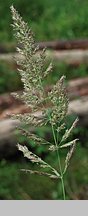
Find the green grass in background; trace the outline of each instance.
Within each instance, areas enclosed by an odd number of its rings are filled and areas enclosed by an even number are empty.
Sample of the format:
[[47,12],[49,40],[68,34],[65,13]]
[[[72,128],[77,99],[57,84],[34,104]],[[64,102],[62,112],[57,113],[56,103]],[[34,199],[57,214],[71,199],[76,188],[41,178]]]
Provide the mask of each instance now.
[[19,90],[22,88],[22,84],[20,78],[20,76],[15,68],[12,68],[14,67],[10,64],[8,64],[4,62],[0,62],[0,94],[3,93],[10,92],[14,91]]
[[11,25],[10,27],[11,21],[10,6],[13,4],[19,12],[24,19],[30,24],[36,36],[36,40],[67,39],[81,38],[88,37],[88,21],[87,23],[88,15],[88,2],[87,0],[81,1],[83,0],[76,0],[72,1],[68,0],[50,0],[52,1],[44,0],[46,1],[40,0],[20,0],[7,0],[5,1],[1,0],[0,3],[0,41],[4,43],[5,41],[9,42],[12,40],[13,42],[13,35]]

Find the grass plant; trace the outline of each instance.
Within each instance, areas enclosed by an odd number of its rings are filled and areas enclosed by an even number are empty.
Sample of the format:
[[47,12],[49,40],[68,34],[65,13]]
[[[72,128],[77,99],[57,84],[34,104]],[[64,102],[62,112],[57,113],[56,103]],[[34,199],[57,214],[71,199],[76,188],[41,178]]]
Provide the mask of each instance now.
[[[65,201],[65,192],[64,177],[66,172],[75,148],[77,139],[71,140],[69,138],[72,132],[78,121],[78,118],[74,121],[70,128],[67,128],[66,121],[66,117],[68,112],[68,108],[69,102],[65,84],[65,76],[63,75],[53,86],[51,91],[46,95],[44,89],[44,80],[47,79],[48,74],[50,74],[52,70],[52,63],[49,64],[45,71],[44,69],[45,61],[46,54],[45,56],[45,48],[39,53],[39,47],[35,47],[34,35],[30,28],[29,30],[28,24],[24,22],[22,18],[13,6],[11,6],[11,9],[13,22],[12,27],[13,25],[14,34],[17,40],[18,44],[20,44],[20,49],[18,46],[17,49],[18,53],[22,56],[22,60],[16,61],[19,66],[18,70],[20,74],[24,87],[23,94],[19,96],[19,95],[14,93],[13,95],[18,98],[22,99],[26,104],[26,105],[31,107],[31,113],[25,114],[13,115],[13,118],[19,119],[23,124],[31,126],[35,128],[44,126],[48,125],[51,129],[53,139],[52,143],[40,136],[36,135],[36,133],[30,131],[27,126],[27,129],[20,127],[20,131],[36,144],[37,146],[44,145],[48,152],[56,155],[57,159],[57,168],[45,161],[37,155],[30,151],[26,146],[18,144],[18,149],[23,152],[24,157],[28,158],[32,163],[36,163],[40,168],[40,170],[27,170],[23,169],[23,171],[29,172],[31,174],[35,174],[44,175],[54,179],[58,179],[58,181],[61,181],[63,198]],[[61,161],[60,152],[65,148],[67,148],[67,154],[64,160],[63,165]],[[63,134],[60,141],[59,136],[61,132]],[[47,108],[47,104],[50,106]],[[39,108],[41,109],[39,113]]]

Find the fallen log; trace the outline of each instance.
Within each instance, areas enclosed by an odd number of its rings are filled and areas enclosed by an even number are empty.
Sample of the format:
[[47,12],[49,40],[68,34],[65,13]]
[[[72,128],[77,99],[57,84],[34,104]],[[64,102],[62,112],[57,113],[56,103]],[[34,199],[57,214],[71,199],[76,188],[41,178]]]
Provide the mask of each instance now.
[[14,97],[9,93],[3,93],[5,94],[1,94],[0,97],[0,112],[1,114],[2,110],[8,109],[10,107],[15,107],[17,103],[17,105],[23,104],[21,103],[23,102],[17,99],[14,98],[16,97]]
[[68,113],[68,115],[73,115],[73,114],[77,116],[78,116],[79,120],[79,121],[78,125],[84,127],[88,127],[88,96],[84,96],[86,97],[81,97],[81,98],[76,100],[72,100],[69,104]]
[[[63,51],[50,51],[48,50],[45,52],[46,56],[46,60],[54,61],[58,61],[58,63],[64,63],[70,65],[68,64],[73,65],[86,64],[87,66],[88,62],[88,50],[69,50],[65,51],[67,50]],[[23,58],[24,57],[17,53],[9,53],[7,54],[0,54],[0,61],[6,61],[10,63],[12,62],[14,63],[16,59],[19,60]],[[38,53],[38,51],[36,55],[35,57],[37,57]]]
[[50,59],[52,61],[58,61],[58,63],[64,63],[68,65],[75,65],[86,64],[87,66],[88,62],[88,50],[70,50],[68,51],[47,51],[46,54],[47,59]]
[[75,99],[82,96],[88,96],[88,77],[84,77],[86,78],[79,78],[71,80],[68,82],[68,86],[67,87],[68,93],[70,100]]
[[[88,96],[88,77],[84,77],[86,78],[79,78],[68,81],[67,85],[67,89],[69,97],[70,100],[75,99],[82,96]],[[0,117],[2,114],[2,112],[6,111],[4,110],[9,110],[9,108],[11,109],[15,109],[15,110],[19,108],[17,107],[21,107],[23,110],[23,105],[25,104],[21,101],[12,96],[12,94],[10,93],[7,93],[0,95]],[[45,89],[46,95],[52,88],[52,86],[46,86]],[[21,94],[22,94],[22,91],[19,91],[16,93]],[[24,111],[25,113],[25,110]]]
[[[2,157],[7,158],[13,156],[14,154],[16,155],[18,151],[16,144],[17,144],[17,138],[14,132],[15,132],[16,126],[20,126],[21,124],[21,122],[17,120],[12,120],[8,118],[1,121],[0,122],[0,159],[4,158]],[[72,115],[73,114],[79,117],[79,125],[86,126],[88,126],[88,95],[87,97],[83,97],[80,99],[74,100],[69,103],[68,114],[68,115]],[[22,108],[21,106],[21,111],[19,106],[19,113],[17,110],[13,109],[12,112],[10,109],[10,115],[14,113],[16,114],[20,113],[24,113],[24,112],[23,112],[25,106],[25,114],[26,113],[29,113],[29,109],[24,105],[23,106],[23,111]],[[41,115],[42,117],[42,112],[41,110],[33,114],[34,115],[40,118]],[[33,128],[30,128],[30,130],[33,130]],[[3,117],[7,117],[7,115]]]
[[[68,113],[69,115],[74,114],[80,116],[87,116],[88,114],[88,96],[84,96],[78,99],[74,100],[73,100],[69,102]],[[19,114],[30,113],[32,112],[30,107],[28,107],[24,104],[22,105],[18,105],[18,107],[14,107],[10,109],[10,108],[5,110],[0,114],[0,118],[1,120],[4,119],[8,118],[8,116],[11,116],[13,114]],[[35,115],[39,116],[42,115],[42,112],[40,107],[39,111],[35,112]],[[49,106],[47,103],[46,110],[48,106]],[[87,120],[88,122],[88,117]]]
[[[75,99],[82,96],[87,96],[88,94],[88,77],[84,77],[86,78],[79,78],[73,79],[69,81],[68,81],[67,85],[67,89],[68,95],[70,100]],[[52,86],[46,86],[45,91],[46,93],[52,89]]]
[[39,49],[42,49],[46,47],[47,49],[60,50],[65,50],[80,49],[88,49],[88,39],[77,39],[79,40],[75,39],[77,40],[63,40],[49,41],[39,42],[35,44],[39,46]]
[[[66,40],[62,40],[48,41],[44,41],[35,43],[35,45],[38,45],[40,50],[46,47],[47,49],[60,50],[65,50],[80,49],[88,49],[88,39],[86,38],[87,39],[82,39]],[[16,51],[16,50],[16,44],[0,44],[0,53],[7,53],[12,51]],[[19,45],[17,45],[17,46],[21,47],[20,43]]]

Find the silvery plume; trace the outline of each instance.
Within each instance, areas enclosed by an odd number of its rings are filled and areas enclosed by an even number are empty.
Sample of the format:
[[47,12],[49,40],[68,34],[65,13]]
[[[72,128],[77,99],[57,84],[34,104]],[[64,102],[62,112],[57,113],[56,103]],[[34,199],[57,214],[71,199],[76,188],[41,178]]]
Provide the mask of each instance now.
[[[68,97],[65,84],[65,76],[62,76],[52,88],[51,91],[46,94],[45,93],[43,82],[52,69],[52,64],[50,63],[46,69],[44,69],[46,53],[44,48],[40,53],[39,47],[35,45],[34,36],[32,32],[27,23],[26,24],[13,6],[11,6],[11,9],[13,22],[12,27],[13,25],[14,34],[20,47],[17,47],[17,51],[21,57],[17,62],[19,66],[18,70],[20,74],[24,87],[23,94],[21,95],[14,93],[14,96],[23,100],[26,104],[26,105],[31,107],[31,113],[15,115],[12,117],[18,119],[22,122],[28,125],[35,127],[41,127],[48,124],[51,128],[53,139],[53,143],[48,142],[48,141],[32,132],[29,132],[28,130],[20,128],[21,132],[30,139],[34,141],[36,145],[45,145],[48,151],[56,154],[57,158],[58,170],[51,165],[41,159],[40,157],[29,151],[27,147],[22,145],[18,144],[18,149],[23,152],[24,156],[28,158],[32,163],[35,163],[44,169],[44,172],[40,171],[33,170],[25,170],[25,171],[36,174],[49,176],[51,178],[56,178],[61,180],[62,186],[63,196],[65,200],[65,193],[63,177],[66,171],[75,148],[76,143],[77,139],[69,141],[68,140],[69,137],[77,123],[78,119],[74,121],[70,129],[67,129],[66,126],[65,118],[67,114],[68,110]],[[60,157],[60,151],[64,148],[69,149],[66,157],[64,163],[64,168],[62,168]],[[63,130],[63,134],[61,140],[58,139],[59,135]],[[49,104],[49,106],[45,105]]]

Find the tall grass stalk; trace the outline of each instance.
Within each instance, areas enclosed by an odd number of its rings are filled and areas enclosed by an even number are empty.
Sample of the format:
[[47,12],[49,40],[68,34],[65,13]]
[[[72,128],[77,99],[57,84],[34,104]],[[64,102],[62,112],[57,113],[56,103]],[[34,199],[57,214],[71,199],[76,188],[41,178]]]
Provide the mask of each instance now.
[[58,162],[58,167],[60,171],[61,182],[62,188],[63,198],[65,201],[65,188],[64,184],[63,173],[61,164],[60,155],[58,149],[58,145],[55,134],[53,124],[52,127],[52,131],[54,140],[56,147],[57,156]]
[[[22,99],[26,104],[26,105],[31,107],[31,113],[15,115],[13,115],[13,118],[17,118],[26,125],[35,127],[35,128],[44,126],[48,125],[51,129],[52,133],[53,141],[52,143],[43,138],[44,137],[39,136],[34,132],[32,132],[28,129],[23,128],[23,126],[19,129],[24,136],[26,136],[36,144],[34,145],[44,145],[48,152],[53,152],[53,153],[57,159],[57,168],[50,164],[45,161],[37,155],[30,151],[26,146],[18,144],[18,149],[23,152],[24,156],[28,158],[32,163],[36,163],[40,168],[40,171],[32,170],[25,170],[31,174],[35,174],[44,175],[57,180],[61,181],[63,197],[65,201],[65,195],[64,176],[66,172],[71,158],[75,148],[77,139],[68,141],[69,137],[77,123],[78,119],[75,120],[70,128],[67,128],[66,123],[66,118],[68,110],[68,97],[65,84],[65,78],[63,75],[52,88],[52,90],[46,94],[44,88],[44,81],[49,73],[51,72],[52,68],[51,62],[45,71],[44,67],[46,63],[45,60],[46,55],[45,54],[45,48],[40,53],[38,45],[36,48],[33,34],[27,23],[24,22],[21,17],[13,6],[11,6],[11,9],[13,22],[12,27],[13,25],[14,34],[20,47],[17,47],[17,52],[23,57],[19,60],[16,61],[19,66],[18,70],[21,76],[21,79],[24,85],[23,95],[19,95],[15,93],[13,95],[18,98]],[[63,167],[61,161],[60,152],[63,148],[67,148],[67,155],[64,159],[64,163]],[[59,141],[59,136],[60,132],[63,135]],[[41,111],[39,114],[39,109],[41,106]],[[45,105],[49,104],[48,109]],[[45,171],[41,171],[41,167],[43,170]]]

